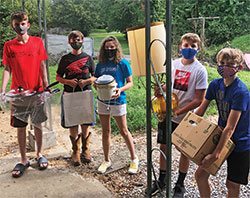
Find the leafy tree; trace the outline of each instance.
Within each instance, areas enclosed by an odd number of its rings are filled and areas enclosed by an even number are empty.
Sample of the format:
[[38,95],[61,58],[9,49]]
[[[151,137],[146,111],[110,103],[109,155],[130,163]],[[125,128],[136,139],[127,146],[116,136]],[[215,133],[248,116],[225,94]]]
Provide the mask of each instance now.
[[15,37],[15,34],[12,29],[10,25],[10,16],[13,11],[14,8],[12,6],[11,0],[6,0],[4,1],[2,0],[0,6],[0,54],[2,58],[3,51],[3,47],[5,42]]
[[187,18],[210,17],[219,16],[219,19],[210,20],[206,20],[206,24],[205,32],[207,40],[207,45],[216,44],[220,44],[232,39],[237,36],[243,35],[249,32],[248,24],[250,24],[250,0],[205,0],[207,1],[199,0],[174,0],[172,6],[172,18],[174,38],[177,39],[177,35],[181,36],[183,34],[187,32],[193,32],[200,33],[201,25],[201,21],[197,20],[187,21]]
[[51,27],[58,27],[67,28],[71,30],[76,29],[80,31],[86,36],[88,36],[92,28],[95,27],[96,23],[95,18],[96,20],[96,13],[93,11],[95,10],[93,1],[83,0],[67,0],[63,1],[59,0],[56,0],[52,1],[52,8],[51,8],[53,11],[51,17],[52,15],[52,20],[50,24]]
[[[10,25],[10,17],[13,12],[20,10],[22,10],[22,2],[17,0],[0,0],[0,51],[1,58],[2,56],[4,43],[9,40],[15,38],[15,34]],[[29,23],[31,24],[31,28],[29,30],[29,34],[34,36],[38,36],[42,34],[41,33],[39,29],[38,18],[38,14],[37,1],[35,0],[25,0],[25,11],[29,16]],[[50,14],[50,7],[49,0],[46,0],[46,7],[47,21],[49,18]],[[43,10],[41,13],[41,18],[43,23]]]
[[116,0],[110,10],[109,8],[110,15],[108,19],[108,26],[111,30],[118,31],[122,33],[126,33],[126,28],[129,27],[133,26],[140,25],[144,22],[143,13],[140,6],[140,2],[132,0]]

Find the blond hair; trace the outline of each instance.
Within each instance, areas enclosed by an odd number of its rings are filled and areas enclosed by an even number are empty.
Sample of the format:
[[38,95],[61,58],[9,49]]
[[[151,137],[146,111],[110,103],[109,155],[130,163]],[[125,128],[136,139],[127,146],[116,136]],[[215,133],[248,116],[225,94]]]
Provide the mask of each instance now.
[[199,48],[200,46],[200,41],[201,43],[200,38],[198,35],[199,34],[191,33],[187,33],[183,35],[180,40],[180,44],[182,44],[183,40],[192,41],[193,43],[197,43]]
[[27,13],[26,13],[22,11],[18,11],[14,12],[11,16],[11,23],[15,20],[17,20],[19,22],[24,21],[28,21],[28,17]]
[[108,42],[112,41],[113,43],[116,47],[117,51],[114,61],[117,65],[121,60],[123,56],[123,54],[121,46],[118,40],[115,36],[109,36],[105,38],[104,38],[101,44],[99,51],[98,61],[101,63],[105,63],[105,65],[108,61],[108,58],[106,57],[104,52],[105,48],[105,44]]
[[70,41],[70,39],[74,39],[78,37],[80,37],[83,41],[84,36],[82,32],[81,34],[81,32],[77,30],[74,30],[70,32],[68,36],[68,41]]
[[242,51],[238,49],[226,48],[224,48],[220,50],[217,55],[217,62],[219,62],[225,59],[238,65],[242,65],[244,61],[244,59]]

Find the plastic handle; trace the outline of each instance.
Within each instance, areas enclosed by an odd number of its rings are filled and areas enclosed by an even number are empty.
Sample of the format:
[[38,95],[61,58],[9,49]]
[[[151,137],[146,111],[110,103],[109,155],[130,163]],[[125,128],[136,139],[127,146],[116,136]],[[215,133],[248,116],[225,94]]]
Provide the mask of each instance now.
[[58,81],[55,82],[47,86],[46,89],[48,89],[58,84],[60,82]]

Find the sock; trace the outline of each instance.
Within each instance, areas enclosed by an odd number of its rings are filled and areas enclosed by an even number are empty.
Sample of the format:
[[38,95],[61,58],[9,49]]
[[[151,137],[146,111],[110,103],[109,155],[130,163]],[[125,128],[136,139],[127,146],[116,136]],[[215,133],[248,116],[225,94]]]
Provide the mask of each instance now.
[[179,174],[178,179],[176,183],[177,184],[181,184],[179,185],[184,186],[184,181],[187,173],[183,173],[179,171]]
[[159,179],[160,183],[165,183],[165,181],[166,171],[164,170],[160,170],[160,172]]
[[139,160],[137,155],[136,158],[132,160],[131,161],[135,163]]

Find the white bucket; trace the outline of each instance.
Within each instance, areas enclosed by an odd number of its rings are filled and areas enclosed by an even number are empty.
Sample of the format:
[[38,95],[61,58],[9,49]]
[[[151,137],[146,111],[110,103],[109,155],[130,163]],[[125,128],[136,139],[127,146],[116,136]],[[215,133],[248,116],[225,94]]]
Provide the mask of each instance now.
[[95,82],[95,83],[97,90],[98,98],[103,101],[107,101],[111,100],[113,95],[115,94],[115,90],[117,86],[117,83],[116,83],[114,78],[110,75],[101,75]]

